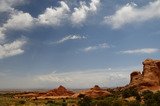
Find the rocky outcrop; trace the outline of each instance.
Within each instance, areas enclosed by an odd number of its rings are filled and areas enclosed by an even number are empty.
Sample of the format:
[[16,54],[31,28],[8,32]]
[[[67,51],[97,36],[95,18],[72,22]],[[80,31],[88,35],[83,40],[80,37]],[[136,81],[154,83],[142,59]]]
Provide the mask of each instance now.
[[80,92],[73,95],[72,97],[75,98],[80,97],[78,96],[82,94],[88,97],[92,98],[105,97],[111,95],[111,93],[107,91],[102,89],[97,85],[94,86],[94,87],[88,90],[85,90]]
[[158,86],[160,85],[160,60],[158,60],[146,59],[143,63],[143,70],[142,74],[143,78],[143,82],[148,82],[151,84],[149,85]]
[[38,97],[36,98],[41,99],[54,99],[65,98],[69,98],[75,93],[73,92],[68,90],[64,87],[62,85],[57,88],[49,91],[45,93],[45,94]]
[[94,87],[89,90],[103,90],[97,85],[94,86]]
[[54,99],[65,98],[69,98],[75,93],[71,91],[66,89],[65,87],[61,86],[58,87],[58,88],[51,90],[47,92],[40,93],[36,93],[32,92],[34,93],[28,93],[30,92],[23,94],[15,95],[15,98],[24,98],[39,99]]
[[141,72],[137,71],[135,71],[131,73],[130,76],[130,85],[135,85],[141,81],[142,81],[142,76]]
[[[160,90],[160,60],[146,59],[143,63],[143,69],[142,73],[139,71],[135,71],[130,74],[130,82],[127,86],[123,87],[118,87],[112,90],[115,91],[119,91],[124,90],[130,88],[135,88],[139,90],[139,91],[148,90],[157,91],[155,90]],[[65,87],[61,86],[60,86],[56,89],[54,89],[44,93],[31,93],[23,94],[15,96],[16,97],[26,97],[30,98],[35,97],[39,99],[54,98],[77,98],[80,94],[84,94],[86,96],[93,98],[103,97],[111,95],[111,93],[106,90],[102,89],[97,85],[94,86],[94,87],[88,90],[85,90],[78,93],[74,94],[74,92],[67,90]]]
[[159,88],[160,86],[160,60],[146,59],[143,63],[143,69],[142,73],[138,71],[135,71],[131,73],[130,77],[131,77],[129,85],[128,84],[127,88],[130,87],[134,87],[141,90],[142,89],[151,89],[157,87],[155,88]]
[[97,85],[96,85],[92,88],[87,90],[81,91],[77,93],[75,93],[66,89],[65,87],[61,86],[58,87],[58,88],[51,90],[47,92],[41,93],[28,93],[17,95],[16,94],[15,98],[24,98],[39,99],[54,99],[69,98],[78,98],[80,94],[84,94],[86,96],[93,98],[103,97],[111,95],[111,93],[103,89],[102,89]]
[[75,93],[73,92],[68,90],[64,87],[61,85],[56,89],[54,89],[49,91],[44,95],[49,96],[71,96]]

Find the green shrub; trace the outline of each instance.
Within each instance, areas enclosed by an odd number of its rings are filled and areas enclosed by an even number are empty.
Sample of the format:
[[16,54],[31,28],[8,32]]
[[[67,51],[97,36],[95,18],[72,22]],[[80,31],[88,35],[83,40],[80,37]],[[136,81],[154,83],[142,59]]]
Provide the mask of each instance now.
[[131,101],[127,103],[127,106],[141,106],[139,101]]
[[49,100],[48,100],[46,104],[48,106],[56,106],[55,101]]
[[119,98],[121,96],[122,92],[120,91],[112,91],[112,95],[111,96],[115,98]]
[[160,106],[160,91],[159,91],[155,93],[153,97],[156,102],[156,104],[158,104]]
[[112,97],[107,97],[100,100],[100,99],[93,100],[91,106],[112,106],[112,103],[115,99]]
[[80,94],[79,93],[78,98],[84,98],[86,96],[84,94]]
[[112,106],[124,106],[124,104],[122,100],[115,100],[114,102],[113,100]]
[[67,106],[67,104],[65,100],[66,99],[63,99],[62,106]]
[[27,101],[21,100],[17,102],[22,105],[26,103],[26,102]]
[[136,97],[137,102],[138,101],[141,101],[141,98],[137,90],[133,88],[129,88],[129,89],[124,90],[122,93],[123,98],[127,98],[132,96]]
[[88,97],[84,95],[80,95],[79,98],[78,102],[78,106],[91,106],[91,98]]
[[99,100],[95,100],[93,101],[91,106],[124,106],[124,101],[120,99],[118,101],[117,98],[112,97],[108,97],[106,98],[101,100],[97,99]]
[[97,106],[111,106],[112,103],[109,102],[105,100],[101,100],[97,102],[96,105]]
[[146,90],[148,91],[144,91],[142,94],[145,105],[149,106],[150,105],[151,105],[155,102],[153,96],[154,95],[152,91]]

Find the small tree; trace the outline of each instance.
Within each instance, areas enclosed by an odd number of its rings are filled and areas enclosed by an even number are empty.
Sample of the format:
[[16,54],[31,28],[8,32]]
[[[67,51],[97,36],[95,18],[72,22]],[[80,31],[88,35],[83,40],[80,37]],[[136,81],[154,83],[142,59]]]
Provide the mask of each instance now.
[[21,99],[18,103],[22,105],[26,103],[26,101],[22,100]]
[[106,97],[106,98],[99,100],[97,100],[93,103],[92,101],[93,105],[91,106],[112,106],[113,101],[117,99],[113,97]]
[[78,106],[91,106],[91,98],[88,97],[82,94],[81,94],[77,97],[79,97],[78,104]]
[[48,100],[46,104],[48,106],[55,106],[55,102],[51,100]]
[[63,99],[62,106],[67,106],[67,104],[65,100],[66,99]]
[[141,101],[141,98],[137,90],[133,88],[128,88],[130,89],[127,89],[122,92],[122,96],[125,98],[127,98],[132,96],[136,97],[136,100]]
[[154,99],[157,105],[158,106],[160,106],[160,91],[156,92],[153,96]]
[[135,100],[136,101],[131,101],[127,103],[127,106],[141,106],[139,101]]
[[115,100],[114,102],[113,100],[112,106],[123,106],[123,101],[121,100]]
[[154,103],[155,105],[154,93],[152,91],[146,90],[148,91],[144,91],[142,94],[144,101],[146,106],[153,106]]

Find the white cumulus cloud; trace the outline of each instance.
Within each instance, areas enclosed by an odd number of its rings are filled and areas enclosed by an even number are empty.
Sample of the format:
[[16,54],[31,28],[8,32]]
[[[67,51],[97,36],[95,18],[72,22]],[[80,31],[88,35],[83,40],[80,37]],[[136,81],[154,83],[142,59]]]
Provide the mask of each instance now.
[[2,27],[0,27],[0,44],[1,42],[0,49],[0,59],[3,59],[4,58],[13,56],[24,53],[24,52],[23,48],[27,41],[24,39],[18,39],[12,42],[5,42],[7,41],[6,38],[6,33],[9,29],[16,30],[25,30],[31,27],[33,23],[34,18],[28,13],[25,13],[21,11],[12,10],[12,14],[11,12],[10,17],[7,21],[7,22],[2,25]]
[[119,28],[125,25],[125,24],[129,24],[137,22],[143,22],[153,19],[157,18],[158,20],[160,17],[160,0],[156,0],[152,2],[151,2],[147,5],[139,8],[136,4],[132,3],[133,4],[128,4],[124,6],[118,10],[113,15],[104,17],[104,23],[106,23],[110,25],[114,28]]
[[22,54],[24,51],[22,48],[26,42],[26,40],[24,39],[18,39],[20,40],[16,40],[10,43],[5,43],[7,44],[0,45],[0,59],[12,56],[20,54]]
[[6,34],[5,34],[9,29],[16,30],[25,30],[31,28],[33,25],[34,19],[29,13],[25,13],[21,11],[19,11],[13,10],[11,14],[10,13],[10,17],[2,26],[1,28],[0,26],[0,42],[2,42],[5,38]]
[[24,0],[0,0],[0,12],[5,12],[13,9],[13,7],[24,3],[26,1]]
[[121,51],[121,53],[126,54],[150,54],[160,52],[160,50],[156,48],[144,48],[140,49],[135,49],[131,50]]
[[86,4],[86,2],[80,2],[80,6],[81,7],[77,8],[78,7],[74,8],[74,11],[71,16],[71,20],[73,24],[83,24],[81,23],[85,22],[86,19],[89,13],[93,13],[97,11],[97,9],[100,4],[100,0],[91,0],[90,4],[89,5],[88,7]]
[[[23,52],[25,51],[20,48],[26,43],[22,43],[24,44],[16,48],[7,48],[14,44],[15,46],[15,42],[18,42],[18,40],[16,40],[11,43],[6,42],[6,35],[7,31],[12,30],[25,30],[29,29],[38,25],[43,25],[58,26],[62,23],[67,20],[70,22],[71,21],[70,19],[73,15],[75,16],[74,19],[76,20],[78,19],[78,24],[85,21],[86,19],[86,18],[90,12],[92,13],[96,12],[99,4],[100,4],[100,0],[91,0],[88,7],[84,2],[79,3],[82,5],[78,8],[75,8],[73,12],[72,12],[68,6],[64,1],[60,1],[60,6],[58,7],[54,7],[46,8],[46,10],[36,18],[32,17],[30,13],[28,13],[14,9],[14,6],[21,4],[25,2],[25,0],[1,0],[0,3],[0,12],[5,12],[9,10],[11,10],[8,12],[10,17],[8,17],[8,20],[1,25],[0,30],[0,43],[2,44],[1,47],[1,58],[12,56]],[[58,43],[62,43],[69,40],[83,39],[87,38],[84,36],[74,35],[70,35],[63,38],[60,40],[56,42]],[[84,13],[84,18],[80,16],[77,15],[83,15]],[[77,18],[80,17],[82,18],[80,19]],[[77,23],[76,21],[75,23]],[[18,49],[19,48],[21,49]],[[11,49],[13,50],[10,50]]]
[[2,42],[4,40],[5,36],[4,32],[5,32],[6,29],[4,28],[0,28],[0,42]]
[[75,7],[73,13],[70,9],[67,4],[63,1],[60,2],[60,6],[58,7],[52,8],[54,7],[47,8],[44,13],[39,15],[37,19],[39,24],[45,25],[58,26],[63,23],[63,22],[67,20],[67,21],[71,21],[74,25],[78,24],[82,24],[86,19],[89,13],[94,13],[96,12],[98,7],[100,3],[100,0],[91,0],[91,1],[87,7],[86,2],[81,2],[80,0],[80,7]]
[[11,42],[10,41],[6,42],[7,41],[6,38],[6,32],[11,29],[14,30],[25,30],[29,28],[31,28],[31,27],[33,23],[34,19],[29,13],[25,13],[21,11],[12,10],[11,15],[10,13],[10,17],[2,26],[1,28],[0,26],[0,44],[1,42],[0,49],[0,59],[3,59],[4,58],[13,56],[24,53],[24,52],[23,48],[27,41],[24,39],[18,39]]
[[30,28],[33,24],[34,19],[29,13],[25,13],[21,11],[15,11],[17,10],[13,11],[11,15],[10,16],[10,17],[7,21],[3,26],[4,28],[9,29],[18,29],[22,30],[23,29]]
[[38,18],[39,23],[42,24],[54,26],[56,26],[60,25],[63,20],[69,18],[67,17],[68,15],[68,11],[69,13],[70,9],[67,4],[63,1],[60,2],[60,7],[52,8],[54,7],[47,8],[44,13],[39,15]]

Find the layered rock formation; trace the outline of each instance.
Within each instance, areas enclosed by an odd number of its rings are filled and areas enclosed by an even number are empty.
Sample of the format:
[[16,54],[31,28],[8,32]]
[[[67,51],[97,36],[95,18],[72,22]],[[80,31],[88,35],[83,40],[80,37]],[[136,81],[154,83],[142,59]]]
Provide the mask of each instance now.
[[68,90],[64,87],[62,85],[57,88],[52,90],[51,90],[47,92],[43,95],[39,96],[38,99],[42,99],[51,98],[68,98],[74,94],[74,92]]
[[35,92],[31,93],[28,93],[16,95],[15,98],[24,98],[22,97],[26,98],[39,99],[47,99],[52,98],[50,99],[54,99],[58,98],[56,99],[61,98],[67,98],[71,97],[74,93],[74,92],[68,90],[64,87],[63,86],[59,86],[58,88],[51,90],[47,92],[39,93],[33,93]]
[[85,94],[83,95],[93,98],[103,97],[111,95],[111,93],[103,89],[102,89],[97,85],[94,86],[94,87],[88,90],[81,91],[77,93],[75,93],[66,89],[65,87],[61,86],[58,87],[58,88],[51,90],[47,92],[41,93],[28,93],[14,96],[16,97],[14,98],[24,98],[39,99],[54,99],[69,98],[79,98],[77,97],[81,94]]
[[[119,91],[124,90],[130,88],[135,88],[139,90],[139,91],[148,90],[157,91],[155,90],[160,90],[160,60],[146,59],[143,63],[143,69],[142,73],[139,71],[135,71],[130,74],[131,80],[130,78],[130,82],[127,86],[123,87],[118,87],[112,90],[116,91],[118,90]],[[76,98],[81,94],[83,94],[89,97],[94,98],[102,97],[111,95],[111,93],[107,91],[102,89],[97,85],[96,86],[88,90],[85,90],[78,93],[74,94],[74,92],[67,90],[65,87],[61,86],[60,86],[56,89],[54,89],[44,93],[27,93],[15,96],[16,97],[23,97],[34,98],[34,97],[39,99],[54,98]]]
[[141,72],[139,71],[135,71],[131,73],[130,76],[130,84],[128,84],[133,86],[136,85],[141,82],[143,78]]
[[65,87],[61,86],[60,86],[56,89],[54,89],[49,91],[44,95],[49,96],[71,96],[75,93],[74,92],[67,90]]
[[158,88],[159,90],[160,86],[160,60],[146,59],[143,63],[143,69],[142,73],[138,71],[136,71],[132,72],[130,76],[131,78],[129,85],[126,87],[134,87],[141,90],[142,89],[151,89],[151,90],[155,88]]
[[89,97],[94,98],[103,97],[111,95],[111,93],[107,91],[102,89],[97,85],[94,86],[94,87],[88,90],[85,90],[75,94],[71,97],[75,98],[79,97],[78,96],[82,94]]
[[143,71],[142,74],[144,83],[145,82],[149,82],[151,85],[158,86],[160,85],[160,60],[156,60],[148,59],[144,61],[143,64]]
[[14,98],[36,98],[41,95],[44,95],[41,93],[36,93],[32,92],[30,93],[29,91],[28,93],[20,94],[14,96]]

